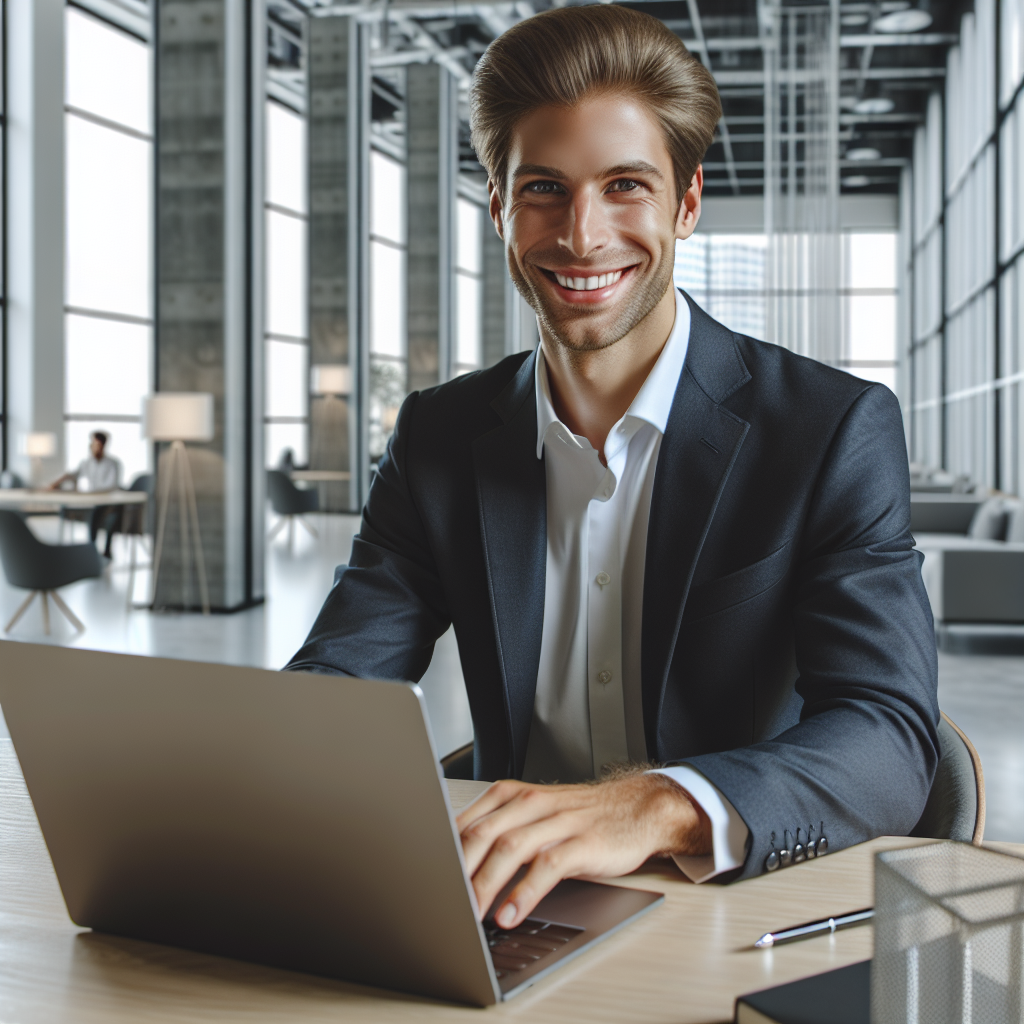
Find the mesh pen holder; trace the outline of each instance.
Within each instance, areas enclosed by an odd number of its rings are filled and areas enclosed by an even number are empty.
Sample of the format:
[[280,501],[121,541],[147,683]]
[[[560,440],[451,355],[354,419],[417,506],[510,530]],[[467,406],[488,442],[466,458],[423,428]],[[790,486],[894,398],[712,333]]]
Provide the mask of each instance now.
[[949,842],[877,854],[875,865],[874,961],[872,965],[871,1024],[1024,1024],[1024,860],[961,843]]

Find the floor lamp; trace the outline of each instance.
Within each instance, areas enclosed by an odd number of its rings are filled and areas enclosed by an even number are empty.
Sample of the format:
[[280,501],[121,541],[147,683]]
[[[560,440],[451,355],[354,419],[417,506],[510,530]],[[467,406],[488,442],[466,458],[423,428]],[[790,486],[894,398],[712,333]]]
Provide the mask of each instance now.
[[178,496],[182,573],[182,607],[187,609],[191,588],[191,567],[193,548],[194,552],[203,614],[210,615],[210,605],[195,491],[185,441],[210,442],[214,435],[214,402],[212,394],[163,392],[148,396],[144,403],[143,419],[145,437],[154,442],[170,442],[165,472],[158,475],[158,519],[153,561],[152,596],[151,606],[155,608],[159,575],[166,533],[166,523],[173,492]]

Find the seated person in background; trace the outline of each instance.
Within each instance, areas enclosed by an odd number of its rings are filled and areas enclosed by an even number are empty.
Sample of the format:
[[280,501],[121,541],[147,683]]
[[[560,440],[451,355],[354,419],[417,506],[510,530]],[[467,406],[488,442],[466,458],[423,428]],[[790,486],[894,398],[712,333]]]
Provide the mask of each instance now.
[[[50,485],[51,490],[59,489],[66,483],[73,483],[76,490],[91,492],[113,491],[120,487],[122,467],[119,460],[106,454],[105,450],[110,437],[105,431],[94,431],[90,436],[89,456],[83,460],[75,471],[64,474]],[[90,511],[90,540],[95,543],[99,530],[106,529],[106,538],[104,556],[110,560],[112,538],[120,525],[124,506],[97,506]]]
[[499,926],[515,927],[562,877],[622,875],[656,854],[669,854],[694,881],[752,876],[779,866],[779,850],[826,836],[829,850],[913,829],[924,808],[938,760],[937,664],[931,616],[910,531],[908,466],[899,404],[887,388],[728,330],[672,286],[676,241],[692,235],[700,213],[703,159],[721,111],[714,80],[662,22],[622,5],[557,8],[520,22],[492,44],[478,65],[472,93],[473,142],[489,176],[490,212],[516,286],[537,313],[541,347],[406,398],[367,502],[349,562],[289,669],[417,681],[428,667],[436,638],[454,624],[473,718],[475,778],[498,781],[457,819],[481,914],[522,865],[530,868],[494,914]]

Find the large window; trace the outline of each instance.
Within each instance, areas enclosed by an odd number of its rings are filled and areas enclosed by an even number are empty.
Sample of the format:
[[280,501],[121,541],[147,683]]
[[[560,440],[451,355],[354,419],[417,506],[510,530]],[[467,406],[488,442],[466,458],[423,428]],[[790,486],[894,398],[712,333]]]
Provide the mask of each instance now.
[[152,381],[152,150],[150,49],[147,44],[73,7],[66,10],[66,183],[65,440],[68,463],[75,465],[87,455],[88,433],[99,428],[110,434],[109,453],[122,461],[127,482],[150,465],[149,447],[141,433],[141,407]]
[[6,144],[6,43],[4,35],[5,17],[5,0],[0,0],[0,465],[6,468],[7,456],[6,385],[3,377],[6,367],[6,232],[3,218],[6,212],[6,182],[4,177]]
[[456,325],[455,336],[456,342],[453,363],[453,376],[480,368],[482,361],[482,314],[483,280],[482,249],[483,212],[481,206],[460,197],[457,202],[456,235]]
[[945,92],[932,97],[925,124],[916,137],[912,180],[913,214],[905,229],[906,274],[912,283],[911,320],[906,362],[910,408],[910,447],[913,460],[971,477],[980,484],[1019,494],[1024,486],[1024,328],[1020,298],[1024,282],[1024,129],[1024,0],[977,0],[974,11],[962,18],[959,44],[949,51]]
[[308,214],[306,178],[306,118],[274,100],[266,104],[266,178],[265,201],[266,256],[266,364],[265,445],[267,464],[275,466],[288,448],[300,465],[308,460],[309,345],[307,311],[307,248]]
[[[843,238],[843,342],[840,366],[855,375],[881,382],[896,390],[896,233],[846,234]],[[763,340],[766,329],[766,296],[765,265],[767,242],[766,235],[696,234],[677,244],[674,276],[676,285],[685,289],[700,306],[731,330]]]
[[375,149],[370,153],[370,381],[368,411],[370,461],[377,461],[383,454],[407,386],[406,283],[405,167],[393,158]]

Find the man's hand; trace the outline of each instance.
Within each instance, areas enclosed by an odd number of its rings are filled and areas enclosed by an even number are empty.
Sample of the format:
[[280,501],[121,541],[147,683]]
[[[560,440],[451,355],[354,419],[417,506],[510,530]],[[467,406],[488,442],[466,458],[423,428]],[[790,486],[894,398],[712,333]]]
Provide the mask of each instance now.
[[649,856],[670,854],[701,855],[711,852],[711,824],[701,808],[673,780],[659,774],[634,774],[594,784],[560,785],[537,785],[508,780],[495,783],[457,818],[469,874],[472,879],[481,916],[485,915],[497,895],[524,863],[532,865],[495,914],[496,923],[505,929],[517,926],[561,879],[578,876],[614,877],[637,869]]

